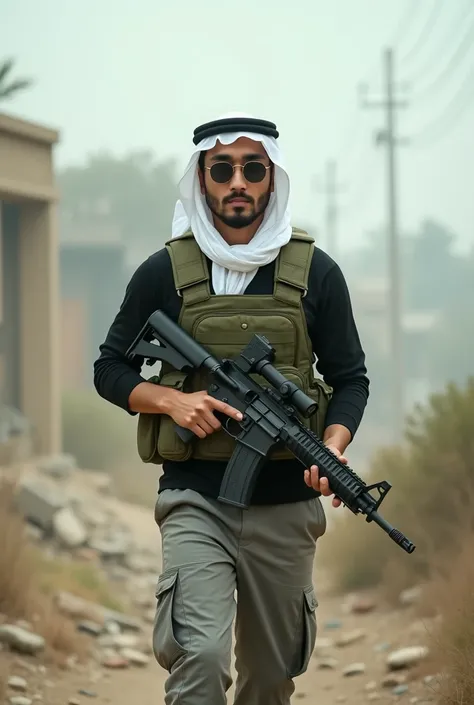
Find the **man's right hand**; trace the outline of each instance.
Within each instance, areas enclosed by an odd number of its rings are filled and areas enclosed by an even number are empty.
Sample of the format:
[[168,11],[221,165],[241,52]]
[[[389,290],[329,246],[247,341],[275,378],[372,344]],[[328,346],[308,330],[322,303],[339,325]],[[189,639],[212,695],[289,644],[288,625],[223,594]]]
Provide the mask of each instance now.
[[209,396],[205,390],[193,393],[185,393],[178,390],[169,390],[170,394],[166,396],[166,402],[163,406],[163,411],[168,415],[181,427],[189,429],[200,438],[204,438],[208,435],[221,428],[221,424],[214,414],[214,409],[240,422],[243,417],[239,411],[228,404]]

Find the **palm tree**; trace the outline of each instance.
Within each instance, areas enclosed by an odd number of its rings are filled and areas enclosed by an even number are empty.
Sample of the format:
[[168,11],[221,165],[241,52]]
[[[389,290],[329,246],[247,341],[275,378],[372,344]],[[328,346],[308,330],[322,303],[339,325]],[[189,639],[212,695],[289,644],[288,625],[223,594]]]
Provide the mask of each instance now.
[[9,99],[15,94],[20,91],[30,87],[33,82],[29,79],[12,79],[10,78],[12,70],[14,67],[14,59],[6,59],[0,62],[0,101]]

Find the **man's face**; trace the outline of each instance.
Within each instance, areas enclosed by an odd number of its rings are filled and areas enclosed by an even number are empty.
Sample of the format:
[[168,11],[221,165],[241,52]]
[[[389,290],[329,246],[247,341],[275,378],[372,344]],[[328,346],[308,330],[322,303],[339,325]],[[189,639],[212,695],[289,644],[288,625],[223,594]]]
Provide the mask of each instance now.
[[[228,146],[217,142],[215,147],[205,153],[204,170],[199,172],[201,190],[212,213],[224,223],[232,228],[242,228],[251,224],[264,213],[273,189],[273,168],[262,143],[242,137]],[[223,183],[216,182],[214,176],[221,180],[231,177]],[[229,164],[235,167],[232,174]],[[263,179],[256,182],[262,175]],[[247,170],[242,169],[247,164]]]

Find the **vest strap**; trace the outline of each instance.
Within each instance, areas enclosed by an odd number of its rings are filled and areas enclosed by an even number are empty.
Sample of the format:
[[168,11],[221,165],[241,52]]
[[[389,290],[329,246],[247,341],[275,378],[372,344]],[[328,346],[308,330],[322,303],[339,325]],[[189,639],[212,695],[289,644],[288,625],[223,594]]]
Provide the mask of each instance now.
[[294,306],[298,306],[301,300],[307,293],[309,273],[314,249],[314,240],[303,230],[293,228],[292,239],[281,250],[276,264],[274,294],[275,298]]
[[210,298],[209,277],[205,257],[199,248],[190,230],[179,237],[167,241],[165,245],[170,257],[175,285],[178,295],[182,297],[185,305],[192,305]]

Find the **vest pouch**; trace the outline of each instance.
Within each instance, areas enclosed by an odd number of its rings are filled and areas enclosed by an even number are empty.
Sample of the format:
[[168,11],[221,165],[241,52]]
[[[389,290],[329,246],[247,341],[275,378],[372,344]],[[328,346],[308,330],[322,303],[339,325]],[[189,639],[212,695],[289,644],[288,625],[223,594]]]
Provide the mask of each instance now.
[[332,394],[332,389],[319,378],[313,378],[306,393],[307,393],[310,398],[315,400],[318,404],[318,410],[306,422],[310,429],[322,440],[325,430],[327,413]]
[[[294,383],[312,399],[312,395],[308,394],[308,385],[304,373],[292,366],[275,365],[276,369],[289,381]],[[283,447],[274,450],[269,457],[273,460],[284,460],[293,459],[294,457],[292,453]],[[303,416],[299,414],[299,418],[305,425],[309,426],[309,420],[303,418]],[[262,386],[269,386],[268,382],[260,377],[259,381]]]
[[[165,414],[151,414],[143,413],[139,415],[137,430],[137,443],[139,455],[143,462],[161,465],[164,459],[177,460],[185,460],[189,458],[192,452],[191,443],[185,444],[176,433],[174,429],[175,423],[171,417]],[[187,374],[183,372],[173,370],[161,375],[149,377],[148,382],[184,391]]]

